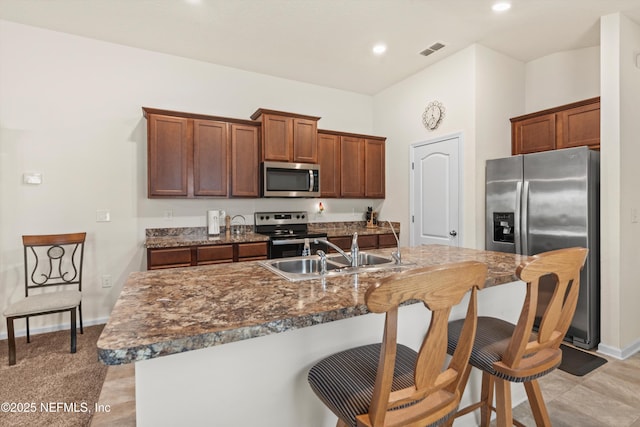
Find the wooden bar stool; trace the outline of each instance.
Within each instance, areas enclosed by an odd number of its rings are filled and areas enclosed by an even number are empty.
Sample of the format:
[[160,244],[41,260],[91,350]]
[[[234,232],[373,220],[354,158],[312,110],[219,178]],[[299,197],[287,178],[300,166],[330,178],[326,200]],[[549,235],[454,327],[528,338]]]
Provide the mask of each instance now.
[[[338,418],[337,427],[353,426],[433,426],[445,423],[457,410],[465,384],[463,376],[471,350],[477,319],[477,290],[484,287],[487,269],[486,265],[478,262],[465,262],[448,265],[411,270],[389,276],[367,290],[365,300],[370,312],[386,314],[382,344],[373,344],[347,350],[325,358],[312,367],[308,375],[311,388]],[[419,352],[396,343],[399,304],[409,300],[420,300],[432,313],[430,325]],[[456,350],[448,365],[446,365],[448,320],[452,307],[460,302],[465,294],[471,290],[466,317],[461,321],[463,342]],[[411,328],[417,325],[404,325]]]
[[[510,382],[523,382],[537,426],[551,426],[550,420],[537,379],[547,374],[560,365],[562,357],[560,346],[573,318],[577,303],[580,284],[580,273],[589,250],[582,248],[568,248],[539,254],[531,260],[522,263],[517,270],[517,276],[526,283],[526,296],[517,325],[493,317],[479,317],[476,337],[465,376],[468,377],[472,366],[482,370],[481,400],[459,411],[455,418],[481,408],[481,426],[486,427],[490,426],[491,410],[497,413],[497,427],[503,427],[522,424],[513,420]],[[533,331],[538,301],[538,289],[540,281],[555,282],[555,289],[540,322],[538,333]],[[462,321],[452,321],[449,328],[448,347],[449,354],[453,354],[458,345],[467,345]],[[492,406],[495,387],[496,407]]]

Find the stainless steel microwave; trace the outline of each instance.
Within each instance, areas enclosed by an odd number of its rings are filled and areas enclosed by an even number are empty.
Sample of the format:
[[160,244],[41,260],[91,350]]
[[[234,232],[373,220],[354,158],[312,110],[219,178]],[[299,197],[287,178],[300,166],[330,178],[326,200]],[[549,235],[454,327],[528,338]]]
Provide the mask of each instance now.
[[277,162],[263,162],[262,167],[262,197],[320,197],[320,165],[314,164]]

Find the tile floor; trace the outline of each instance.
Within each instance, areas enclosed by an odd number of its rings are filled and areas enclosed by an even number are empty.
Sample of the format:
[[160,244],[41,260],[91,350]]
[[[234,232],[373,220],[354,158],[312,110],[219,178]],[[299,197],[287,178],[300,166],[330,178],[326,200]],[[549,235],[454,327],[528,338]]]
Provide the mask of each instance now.
[[[609,358],[609,362],[592,372],[582,377],[573,376],[557,369],[553,372],[540,380],[541,386],[553,427],[640,427],[640,352],[633,356],[623,361]],[[135,365],[110,366],[98,403],[110,405],[111,412],[94,414],[91,427],[119,426],[135,426],[135,389],[134,374]],[[514,409],[514,417],[527,426],[536,426],[526,401]]]

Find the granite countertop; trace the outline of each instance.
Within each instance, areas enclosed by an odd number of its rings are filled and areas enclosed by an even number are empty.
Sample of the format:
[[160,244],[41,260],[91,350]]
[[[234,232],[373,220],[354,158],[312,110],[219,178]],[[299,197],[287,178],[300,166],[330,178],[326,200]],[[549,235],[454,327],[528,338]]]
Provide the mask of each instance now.
[[[295,282],[291,282],[268,270],[255,261],[206,266],[139,272],[131,273],[97,343],[100,361],[109,365],[129,363],[315,325],[368,313],[364,300],[366,289],[395,270],[390,270]],[[503,253],[436,245],[402,248],[403,262],[413,263],[409,268],[472,260],[487,263],[489,268],[486,286],[505,284],[516,280],[515,271],[524,256]],[[367,252],[389,255],[389,250],[380,249]]]
[[[162,228],[156,229],[146,229],[145,247],[149,249],[196,246],[217,245],[240,243],[262,242],[270,240],[267,236],[253,232],[253,226],[245,226],[244,234],[231,234],[227,237],[223,228],[219,236],[213,237],[208,235],[205,227]],[[326,232],[328,237],[349,236],[356,232],[360,235],[385,234],[393,233],[389,226],[381,226],[370,228],[366,227],[364,221],[354,222],[309,223],[309,232]],[[393,223],[395,231],[399,233],[400,223]]]

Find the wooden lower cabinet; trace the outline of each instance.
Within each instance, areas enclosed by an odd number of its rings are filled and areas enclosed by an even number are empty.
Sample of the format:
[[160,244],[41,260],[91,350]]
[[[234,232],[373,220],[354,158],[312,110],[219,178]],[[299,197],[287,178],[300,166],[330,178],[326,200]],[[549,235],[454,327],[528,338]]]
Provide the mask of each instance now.
[[380,234],[382,235],[378,235],[378,248],[396,248],[397,246],[397,242],[395,236],[392,234]]
[[233,262],[234,258],[234,252],[233,245],[216,245],[212,246],[206,246],[196,247],[197,258],[196,259],[196,265],[204,265],[224,263]]
[[206,265],[224,263],[267,259],[267,242],[251,242],[249,243],[241,243],[214,245],[196,246],[176,248],[161,248],[147,249],[147,269],[149,270]]
[[245,261],[260,260],[267,259],[267,242],[258,242],[256,243],[250,243],[236,244],[237,252],[236,261]]
[[190,247],[186,247],[184,248],[147,249],[147,266],[148,270],[182,267],[187,267],[192,265],[192,252]]
[[[359,250],[367,250],[392,247],[395,248],[397,245],[393,234],[374,234],[370,235],[358,235],[358,244]],[[329,241],[346,251],[350,251],[351,248],[352,236],[337,236],[328,238]],[[335,252],[335,250],[329,248],[330,252]]]

